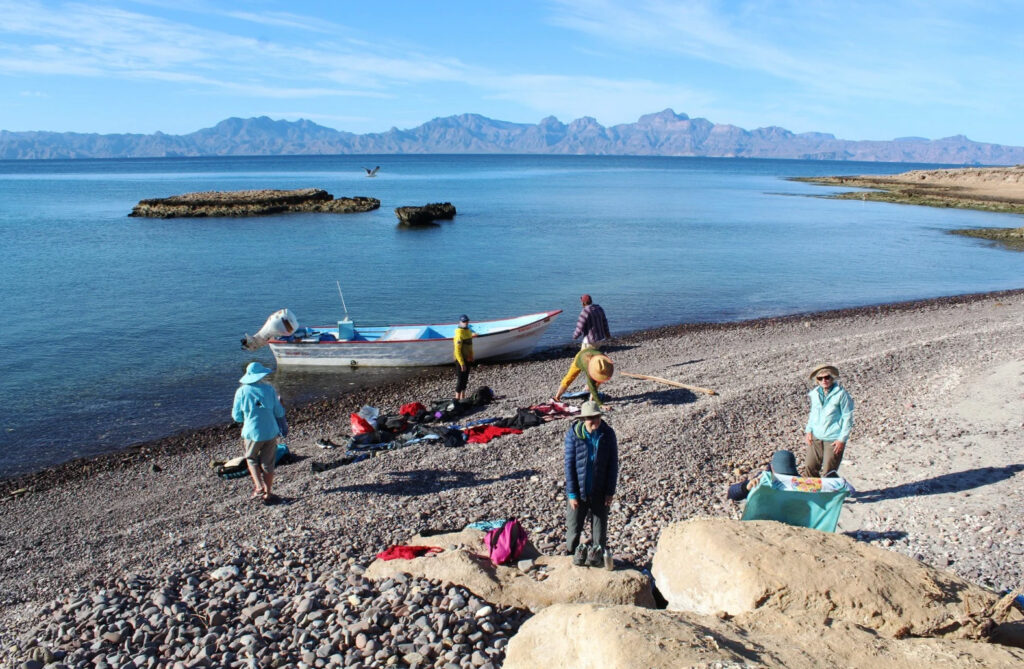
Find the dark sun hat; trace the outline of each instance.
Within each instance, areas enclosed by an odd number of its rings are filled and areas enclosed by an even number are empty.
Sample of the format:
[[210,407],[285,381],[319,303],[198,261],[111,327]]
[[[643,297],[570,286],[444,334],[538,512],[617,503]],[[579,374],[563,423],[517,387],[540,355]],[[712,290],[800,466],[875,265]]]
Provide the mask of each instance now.
[[771,460],[770,468],[773,473],[793,476],[797,476],[797,468],[794,454],[788,450],[781,450],[774,453]]

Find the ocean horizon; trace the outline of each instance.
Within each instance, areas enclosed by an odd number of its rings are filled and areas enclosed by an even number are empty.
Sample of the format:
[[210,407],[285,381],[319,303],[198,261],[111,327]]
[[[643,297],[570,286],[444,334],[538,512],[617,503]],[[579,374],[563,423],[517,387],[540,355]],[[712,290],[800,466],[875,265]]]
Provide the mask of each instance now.
[[[8,477],[198,427],[227,422],[236,381],[250,360],[274,365],[270,351],[242,352],[238,339],[257,330],[271,312],[287,306],[307,325],[335,322],[343,313],[335,282],[341,282],[349,312],[357,323],[452,321],[465,311],[474,321],[563,308],[541,342],[542,349],[569,343],[582,292],[591,294],[607,311],[613,335],[678,323],[730,321],[1020,287],[1024,256],[987,242],[947,234],[953,228],[1011,226],[1017,218],[983,212],[825,199],[835,189],[790,181],[786,177],[899,172],[935,165],[746,159],[573,156],[399,156],[387,155],[32,161],[0,161],[0,232],[6,250],[0,303],[8,317],[0,345],[7,367],[2,380],[11,411],[0,440],[0,477]],[[249,218],[137,219],[126,216],[139,200],[196,191],[320,187],[336,195],[380,198],[381,209],[363,214],[291,214]],[[287,405],[332,396],[395,377],[388,371],[362,369],[354,371],[280,374],[278,384]],[[397,228],[394,207],[447,201],[458,207],[456,219],[428,229]],[[362,167],[381,165],[379,176],[368,180]]]

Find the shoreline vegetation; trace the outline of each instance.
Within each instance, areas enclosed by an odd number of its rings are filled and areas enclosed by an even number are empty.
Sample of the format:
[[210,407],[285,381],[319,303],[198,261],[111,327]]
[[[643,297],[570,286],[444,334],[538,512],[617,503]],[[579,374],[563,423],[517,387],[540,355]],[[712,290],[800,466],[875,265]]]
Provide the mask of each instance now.
[[[936,170],[916,170],[894,175],[829,176],[825,177],[792,177],[790,180],[830,186],[865,188],[871,190],[846,192],[825,196],[831,198],[968,209],[1013,214],[1024,214],[1024,164],[1013,167],[963,168]],[[1014,250],[1024,250],[1024,227],[1000,228],[953,229],[951,233],[999,242]]]
[[[316,447],[321,437],[344,443],[351,413],[368,404],[390,413],[405,402],[450,397],[455,381],[448,367],[418,377],[288,409],[290,448],[298,461],[279,467],[274,489],[284,503],[268,507],[249,501],[250,481],[215,477],[208,463],[240,455],[238,427],[224,424],[174,435],[93,459],[74,462],[0,482],[0,647],[11,660],[121,666],[160,657],[162,666],[274,666],[300,660],[309,666],[501,666],[517,632],[544,613],[491,601],[468,585],[402,574],[373,579],[375,554],[418,533],[461,530],[469,522],[517,515],[541,554],[540,565],[562,560],[565,504],[562,441],[568,422],[557,420],[486,443],[450,448],[418,444],[340,466],[341,452]],[[631,333],[607,346],[618,373],[605,387],[620,451],[619,487],[608,518],[617,576],[650,569],[665,528],[695,518],[736,519],[741,507],[725,499],[726,486],[757,473],[778,448],[793,449],[802,463],[802,429],[807,413],[807,371],[824,362],[834,364],[857,405],[854,430],[840,471],[858,490],[844,508],[834,540],[857,550],[886,548],[999,594],[1023,585],[1024,469],[1018,450],[1024,377],[1024,288],[734,322],[684,324]],[[576,349],[568,344],[517,362],[479,365],[472,383],[492,387],[497,397],[479,416],[505,416],[550,397]],[[982,642],[928,639],[963,664],[982,647],[1005,658],[989,666],[1013,666],[1021,651]],[[714,397],[627,376],[625,371],[716,389]],[[826,590],[831,601],[855,601],[857,584],[839,580]],[[897,613],[878,614],[886,629],[911,629]],[[861,640],[842,652],[847,667],[868,642]],[[761,649],[767,666],[780,665],[768,646]],[[549,572],[527,569],[526,578],[545,581]],[[866,573],[886,568],[865,558]],[[606,573],[588,569],[587,580]]]

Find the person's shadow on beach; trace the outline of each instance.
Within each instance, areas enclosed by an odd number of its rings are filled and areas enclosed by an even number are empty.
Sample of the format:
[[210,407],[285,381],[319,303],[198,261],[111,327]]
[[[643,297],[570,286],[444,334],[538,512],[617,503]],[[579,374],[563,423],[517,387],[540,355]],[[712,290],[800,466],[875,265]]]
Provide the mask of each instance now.
[[[631,350],[637,348],[638,346],[633,344],[619,343],[613,343],[609,344],[603,344],[600,350],[604,353],[608,354],[613,353],[617,353]],[[578,346],[575,350],[578,352]]]
[[699,363],[704,361],[703,357],[702,359],[694,359],[669,365],[667,367],[678,367],[693,364]]
[[672,388],[664,390],[654,390],[623,396],[610,397],[610,401],[615,402],[634,401],[647,402],[653,405],[659,406],[668,405],[679,405],[693,403],[697,400],[696,394],[688,390]]
[[[530,359],[538,361],[545,360],[559,359],[572,360],[581,349],[579,342],[571,344],[566,344],[539,351],[531,354]],[[622,343],[617,344],[613,343],[611,344],[603,344],[600,349],[605,354],[617,353],[634,349],[639,345]]]
[[419,469],[410,471],[386,473],[390,480],[382,483],[370,483],[341,486],[324,491],[330,494],[344,492],[351,492],[395,496],[414,496],[432,494],[445,490],[485,485],[500,481],[522,479],[535,475],[539,472],[533,469],[516,471],[499,477],[479,477],[476,472],[433,469]]
[[852,498],[856,503],[871,503],[885,500],[916,496],[959,492],[1002,481],[1011,478],[1017,473],[1024,470],[1024,464],[1015,464],[1002,467],[986,467],[942,475],[914,482],[879,489],[858,491]]
[[900,530],[878,531],[858,530],[843,532],[843,534],[861,542],[867,542],[878,541],[886,539],[893,541],[898,541],[908,536],[907,532]]

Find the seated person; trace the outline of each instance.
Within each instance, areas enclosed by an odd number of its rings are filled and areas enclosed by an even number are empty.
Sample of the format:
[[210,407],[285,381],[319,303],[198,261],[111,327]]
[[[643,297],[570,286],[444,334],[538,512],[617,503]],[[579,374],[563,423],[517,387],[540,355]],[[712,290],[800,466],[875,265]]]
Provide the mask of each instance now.
[[[781,450],[774,453],[770,462],[765,471],[792,476],[797,476],[795,455],[790,450]],[[728,499],[734,501],[741,501],[747,498],[750,492],[756,485],[761,475],[758,473],[749,479],[730,485],[727,494]]]

